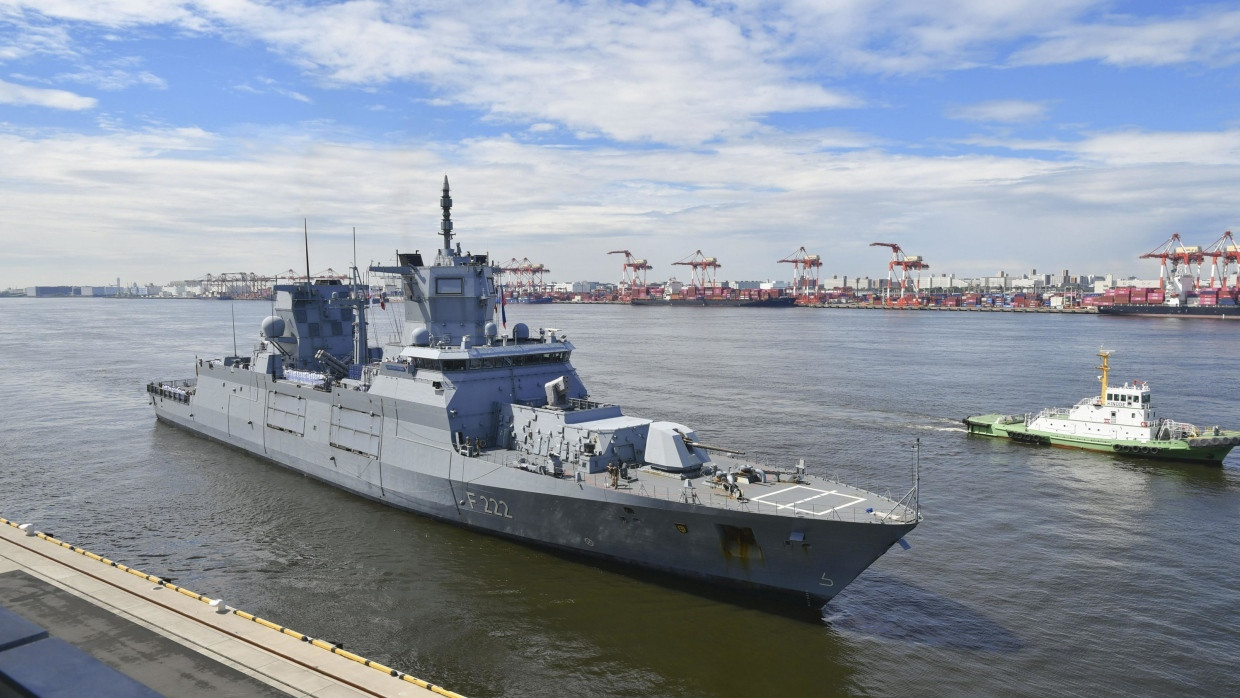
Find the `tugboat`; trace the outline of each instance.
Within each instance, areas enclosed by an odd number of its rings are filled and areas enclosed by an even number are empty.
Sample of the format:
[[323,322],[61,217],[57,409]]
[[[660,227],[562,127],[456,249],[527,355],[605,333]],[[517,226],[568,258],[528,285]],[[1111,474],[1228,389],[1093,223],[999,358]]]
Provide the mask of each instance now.
[[1071,408],[1046,408],[1037,414],[1011,415],[990,414],[968,417],[963,420],[969,433],[1004,438],[1023,443],[1073,448],[1166,460],[1201,462],[1220,465],[1231,449],[1240,443],[1240,431],[1221,429],[1217,426],[1200,429],[1192,424],[1156,417],[1149,384],[1143,381],[1134,381],[1118,387],[1108,386],[1110,350],[1099,350],[1101,391],[1098,396],[1086,397]]
[[401,279],[405,324],[398,341],[381,348],[367,345],[365,292],[334,281],[276,286],[275,315],[263,321],[259,340],[251,355],[198,361],[192,378],[152,381],[147,388],[158,421],[244,450],[258,457],[384,504],[479,531],[589,557],[785,598],[820,608],[921,522],[917,483],[898,501],[810,474],[802,462],[782,468],[745,461],[743,451],[702,443],[694,429],[678,423],[625,416],[619,406],[594,400],[568,359],[575,348],[558,329],[531,331],[523,322],[502,333],[494,320],[508,321],[493,277],[500,270],[486,257],[454,248],[447,177],[440,201],[442,246],[428,265],[420,252],[398,253],[396,266],[371,266],[370,272],[394,274]]

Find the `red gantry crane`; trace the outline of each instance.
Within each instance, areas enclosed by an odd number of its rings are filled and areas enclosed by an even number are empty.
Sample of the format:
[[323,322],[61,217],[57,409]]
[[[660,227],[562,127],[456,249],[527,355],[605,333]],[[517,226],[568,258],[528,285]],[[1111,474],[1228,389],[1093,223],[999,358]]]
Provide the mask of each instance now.
[[551,271],[540,263],[533,263],[527,258],[518,261],[515,257],[499,266],[500,273],[511,280],[506,285],[512,287],[504,289],[506,293],[510,292],[518,296],[524,294],[532,297],[544,291],[543,273]]
[[[897,302],[899,305],[917,304],[920,290],[920,270],[931,268],[924,262],[921,256],[906,256],[899,244],[877,242],[870,245],[888,247],[893,251],[889,266],[888,284],[884,290],[884,305],[889,304],[889,293],[894,281],[894,268],[901,267],[900,288],[900,297]],[[909,290],[910,270],[918,271],[912,291]]]
[[691,267],[691,283],[692,289],[688,295],[691,297],[704,292],[708,288],[712,290],[716,288],[715,274],[717,269],[721,267],[716,258],[712,257],[705,257],[699,249],[692,255],[682,260],[673,263],[673,265],[683,265]]
[[636,258],[627,250],[608,251],[608,255],[619,254],[624,254],[624,262],[622,266],[622,278],[620,284],[620,288],[622,295],[627,288],[631,294],[634,286],[646,287],[646,272],[653,268],[646,260]]
[[[1141,259],[1161,259],[1160,278],[1160,288],[1166,290],[1168,277],[1178,286],[1174,291],[1179,291],[1179,272],[1181,267],[1187,272],[1192,275],[1193,283],[1191,290],[1195,290],[1200,284],[1200,268],[1205,256],[1200,246],[1184,246],[1178,233],[1174,233],[1168,241],[1154,250],[1140,256]],[[1193,264],[1197,265],[1195,274],[1192,269]]]
[[1211,258],[1211,268],[1210,287],[1215,288],[1217,279],[1217,288],[1228,289],[1228,279],[1234,277],[1234,290],[1240,290],[1240,250],[1237,246],[1230,231],[1226,231],[1220,238],[1205,249],[1202,254]]
[[790,263],[794,265],[794,295],[812,295],[817,294],[819,287],[819,271],[822,265],[821,257],[816,254],[809,254],[803,246],[786,258],[778,261],[782,263]]

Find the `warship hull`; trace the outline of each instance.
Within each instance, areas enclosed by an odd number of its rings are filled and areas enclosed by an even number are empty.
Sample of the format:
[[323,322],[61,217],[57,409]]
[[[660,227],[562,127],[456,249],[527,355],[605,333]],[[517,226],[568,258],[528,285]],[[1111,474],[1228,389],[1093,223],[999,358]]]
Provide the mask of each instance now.
[[498,267],[485,255],[470,254],[453,245],[452,201],[446,176],[440,200],[443,244],[429,264],[420,252],[398,253],[396,265],[371,265],[370,272],[399,276],[405,302],[403,329],[383,347],[370,347],[365,312],[369,303],[356,268],[351,288],[332,278],[275,286],[276,300],[251,355],[197,361],[193,378],[148,383],[147,390],[158,420],[222,443],[342,489],[394,507],[494,535],[619,564],[792,599],[816,608],[827,602],[921,521],[917,483],[900,501],[811,475],[802,461],[790,471],[735,459],[744,452],[698,442],[696,432],[686,425],[625,415],[619,406],[593,400],[569,359],[575,347],[557,329],[541,328],[535,337],[521,321],[501,336],[496,318],[507,324]]
[[[583,479],[555,478],[511,466],[513,452],[502,449],[466,456],[444,445],[450,441],[415,403],[374,397],[349,389],[324,390],[272,380],[266,375],[205,363],[196,379],[155,383],[148,387],[159,421],[227,445],[350,492],[413,513],[530,544],[737,589],[764,593],[816,608],[827,602],[916,525],[918,519],[900,514],[877,526],[873,515],[831,511],[828,505],[844,492],[863,492],[834,482],[831,491],[791,483],[771,484],[768,495],[751,489],[749,502],[725,502],[723,509],[686,501],[679,477],[609,488],[606,474]],[[353,425],[355,432],[374,432],[373,454],[333,445],[342,432],[341,411],[371,415],[371,425]],[[271,408],[292,396],[298,401],[302,433],[278,420],[290,412]],[[817,511],[809,505],[797,515],[771,515],[788,502],[826,496]]]
[[1158,439],[1140,440],[1079,436],[1031,429],[1026,426],[1023,417],[991,414],[969,417],[963,420],[968,433],[1008,439],[1025,444],[1077,449],[1151,459],[1221,465],[1223,460],[1236,445],[1240,445],[1240,433],[1226,432],[1220,435],[1181,439]]

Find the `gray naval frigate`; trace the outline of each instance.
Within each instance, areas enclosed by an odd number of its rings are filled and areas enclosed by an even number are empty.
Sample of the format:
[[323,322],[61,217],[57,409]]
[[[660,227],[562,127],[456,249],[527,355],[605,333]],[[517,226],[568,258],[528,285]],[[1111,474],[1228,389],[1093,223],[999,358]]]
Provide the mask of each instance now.
[[251,355],[197,361],[194,378],[150,382],[148,391],[158,419],[379,502],[476,530],[564,551],[822,606],[921,521],[916,485],[899,501],[809,474],[803,463],[780,469],[744,461],[738,451],[704,445],[688,425],[626,416],[618,406],[594,400],[569,361],[574,347],[557,329],[532,332],[521,322],[502,335],[493,317],[504,310],[495,282],[496,267],[486,257],[454,249],[447,177],[442,192],[441,247],[428,265],[420,253],[397,253],[397,266],[372,266],[371,271],[399,275],[403,285],[405,320],[399,340],[380,348],[368,346],[364,296],[336,280],[277,285],[274,315],[263,321],[259,340]]

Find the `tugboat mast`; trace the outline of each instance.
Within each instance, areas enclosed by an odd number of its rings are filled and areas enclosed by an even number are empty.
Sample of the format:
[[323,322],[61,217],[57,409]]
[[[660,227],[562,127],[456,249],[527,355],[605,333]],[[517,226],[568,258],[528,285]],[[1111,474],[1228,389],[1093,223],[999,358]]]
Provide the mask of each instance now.
[[1109,370],[1109,356],[1114,352],[1107,350],[1101,349],[1097,355],[1102,359],[1102,364],[1095,368],[1103,372],[1099,378],[1101,385],[1100,405],[1107,405],[1107,399],[1108,380]]

